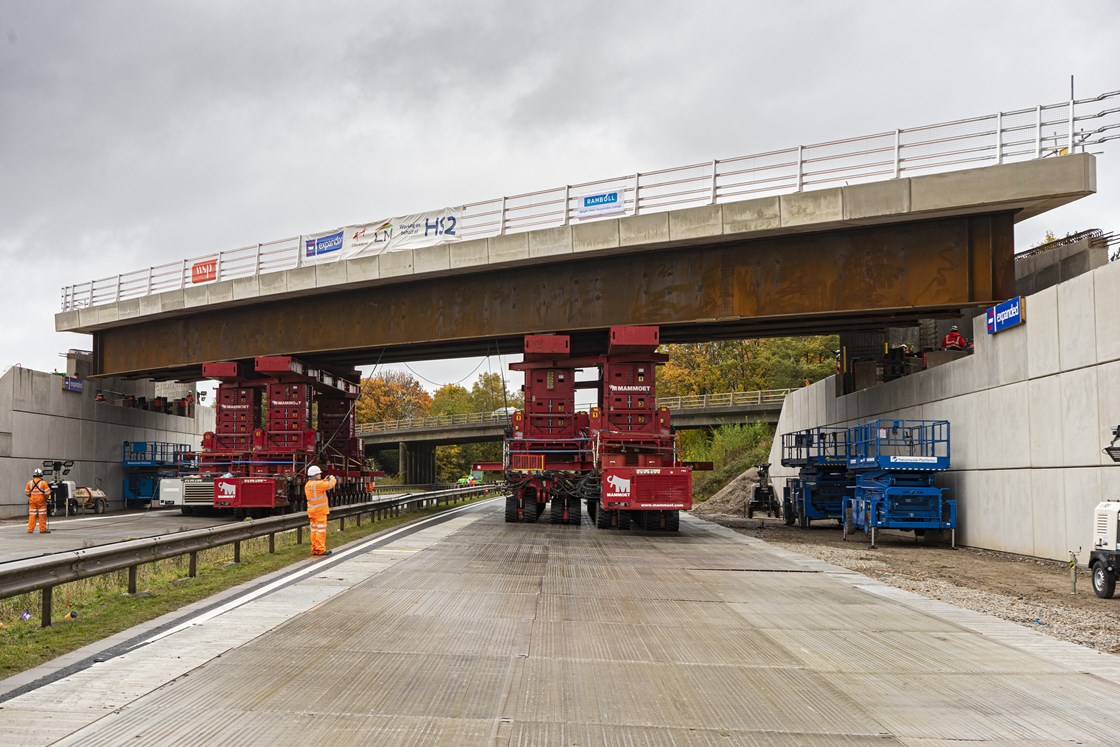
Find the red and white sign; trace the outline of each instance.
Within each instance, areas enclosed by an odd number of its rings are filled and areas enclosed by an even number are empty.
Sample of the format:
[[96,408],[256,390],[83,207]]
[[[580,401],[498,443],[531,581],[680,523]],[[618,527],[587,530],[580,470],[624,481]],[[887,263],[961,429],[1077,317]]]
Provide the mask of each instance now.
[[211,281],[216,279],[217,273],[217,259],[211,259],[194,263],[191,268],[192,280],[192,284],[197,284]]

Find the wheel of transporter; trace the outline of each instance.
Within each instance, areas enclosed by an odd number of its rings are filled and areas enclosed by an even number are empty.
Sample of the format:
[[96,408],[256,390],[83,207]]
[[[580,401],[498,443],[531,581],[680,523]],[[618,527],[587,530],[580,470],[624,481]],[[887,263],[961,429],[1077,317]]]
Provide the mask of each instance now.
[[609,529],[611,526],[611,514],[612,512],[602,509],[596,505],[594,513],[595,517],[595,524],[598,529]]
[[1092,583],[1095,594],[1101,598],[1111,598],[1115,592],[1116,579],[1108,570],[1103,561],[1098,561],[1092,565]]
[[535,523],[543,512],[541,504],[534,502],[525,504],[523,512],[523,521],[531,523]]
[[574,497],[569,497],[567,501],[569,513],[569,525],[580,525],[582,522],[582,512],[580,500]]
[[679,531],[680,519],[680,511],[678,510],[665,511],[665,531],[674,532]]
[[518,521],[517,512],[517,498],[513,495],[507,495],[505,501],[505,523],[514,523]]
[[551,499],[550,510],[550,523],[555,524],[560,524],[563,520],[563,500],[558,497],[554,497]]
[[626,510],[619,510],[617,513],[617,530],[629,530],[631,525],[632,517],[633,519],[631,512]]

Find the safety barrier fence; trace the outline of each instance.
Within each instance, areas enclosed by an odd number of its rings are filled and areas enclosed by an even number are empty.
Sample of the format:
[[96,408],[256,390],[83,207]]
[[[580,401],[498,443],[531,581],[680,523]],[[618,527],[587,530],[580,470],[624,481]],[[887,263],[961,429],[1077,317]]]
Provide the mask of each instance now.
[[[474,239],[568,225],[579,218],[580,196],[617,191],[623,215],[634,215],[733,202],[753,198],[1041,158],[1082,151],[1120,137],[1120,108],[1112,105],[1120,90],[1092,97],[844,139],[619,176],[462,205],[461,239]],[[62,288],[62,311],[106,304],[195,285],[298,268],[305,263],[302,235],[225,251],[220,251]]]
[[[41,626],[51,626],[52,593],[55,586],[126,569],[128,573],[128,594],[137,594],[137,569],[144,564],[185,555],[189,556],[188,577],[197,576],[197,556],[200,551],[233,544],[234,562],[239,564],[242,541],[268,536],[269,553],[275,552],[275,538],[278,533],[296,531],[297,543],[301,544],[308,519],[305,511],[282,516],[246,520],[223,526],[212,527],[17,560],[0,565],[0,598],[39,591],[41,595]],[[361,525],[362,517],[368,515],[371,521],[426,507],[451,504],[468,497],[485,494],[494,490],[494,485],[443,490],[331,508],[329,520],[338,521],[341,532],[349,518]]]
[[[462,425],[479,425],[504,426],[509,424],[511,414],[494,412],[481,412],[449,415],[437,415],[360,424],[356,425],[356,435],[361,436],[384,432],[442,429]],[[658,406],[673,409],[689,409],[774,404],[782,403],[792,389],[781,389],[657,398]]]

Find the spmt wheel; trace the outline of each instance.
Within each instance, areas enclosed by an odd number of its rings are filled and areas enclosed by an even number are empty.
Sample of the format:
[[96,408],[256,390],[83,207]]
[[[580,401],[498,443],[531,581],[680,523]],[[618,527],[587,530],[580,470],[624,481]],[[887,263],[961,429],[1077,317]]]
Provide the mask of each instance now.
[[513,495],[507,495],[505,501],[505,523],[515,523],[518,521],[517,510],[517,498]]

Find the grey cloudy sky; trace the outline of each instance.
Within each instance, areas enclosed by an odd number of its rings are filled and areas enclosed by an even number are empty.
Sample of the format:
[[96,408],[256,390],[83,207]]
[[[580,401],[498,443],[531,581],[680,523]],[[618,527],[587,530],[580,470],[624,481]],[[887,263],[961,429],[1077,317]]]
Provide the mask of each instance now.
[[[1073,6],[1024,0],[714,2],[643,0],[539,2],[507,0],[380,2],[374,0],[214,2],[0,0],[0,257],[2,264],[0,370],[16,363],[44,370],[61,367],[60,351],[91,346],[90,337],[53,332],[61,287],[181,259],[338,226],[569,183],[1062,101],[1075,74],[1078,97],[1120,89],[1120,2],[1087,0]],[[1050,229],[1059,234],[1095,227],[1120,231],[1120,147],[1111,147],[1098,162],[1099,194],[1020,225],[1018,246],[1034,244]],[[422,376],[440,382],[468,379],[478,360],[413,365]]]

